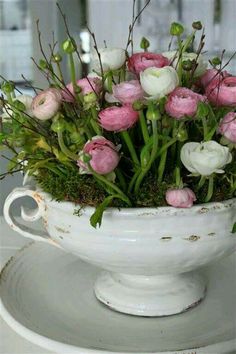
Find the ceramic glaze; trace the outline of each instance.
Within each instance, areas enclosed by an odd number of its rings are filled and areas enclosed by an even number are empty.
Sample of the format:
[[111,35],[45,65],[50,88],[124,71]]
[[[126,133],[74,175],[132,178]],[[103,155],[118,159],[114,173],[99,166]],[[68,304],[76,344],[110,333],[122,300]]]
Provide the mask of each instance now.
[[[4,216],[9,225],[24,236],[53,244],[104,270],[95,282],[95,293],[98,299],[115,310],[126,313],[143,316],[164,316],[182,312],[200,302],[204,297],[206,290],[206,284],[203,276],[198,273],[199,268],[230,254],[236,249],[236,234],[232,233],[233,226],[236,221],[236,198],[220,203],[211,203],[195,206],[189,209],[178,209],[171,207],[149,208],[126,208],[122,209],[110,208],[104,213],[101,227],[97,229],[90,226],[89,219],[95,208],[87,207],[80,210],[80,216],[74,215],[75,205],[68,202],[57,202],[51,200],[51,196],[38,189],[34,191],[28,187],[14,189],[6,200],[4,208]],[[28,212],[22,208],[22,218],[27,221],[35,221],[42,217],[47,233],[43,235],[37,233],[28,227],[20,226],[12,216],[10,212],[10,206],[14,200],[26,196],[30,196],[38,203],[38,210]]]

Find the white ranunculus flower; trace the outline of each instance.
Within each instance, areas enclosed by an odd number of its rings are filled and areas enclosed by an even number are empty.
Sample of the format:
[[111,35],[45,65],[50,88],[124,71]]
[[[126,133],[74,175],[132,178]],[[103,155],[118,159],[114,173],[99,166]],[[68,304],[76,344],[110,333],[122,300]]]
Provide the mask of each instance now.
[[224,173],[223,167],[232,161],[232,156],[230,152],[228,147],[223,146],[218,143],[214,141],[201,142],[203,143],[191,142],[187,143],[182,147],[181,154],[181,160],[183,164],[191,173],[204,176],[208,176],[214,173]]
[[162,68],[150,67],[146,69],[140,73],[140,82],[143,89],[150,97],[147,99],[158,99],[168,94],[174,90],[178,86],[179,82],[177,73],[173,67],[167,66]]
[[[24,111],[27,115],[31,116],[33,115],[32,113],[31,106],[33,98],[29,95],[20,95],[15,98],[14,99],[13,101],[17,100],[24,104],[25,108],[25,111]],[[11,119],[12,111],[11,107],[8,103],[4,109],[3,107],[3,112],[2,117],[3,121],[7,121],[7,120]]]
[[[120,69],[125,62],[126,60],[126,52],[124,49],[118,48],[99,48],[98,52],[99,51],[103,68],[104,71],[113,70]],[[95,70],[100,72],[101,69],[100,66],[97,53],[94,53],[92,66]]]
[[[192,53],[184,52],[182,56],[182,60],[185,61],[189,60],[191,61],[197,59],[198,65],[194,73],[194,75],[195,77],[202,76],[205,72],[207,68],[208,65],[204,58],[201,54],[197,58],[197,54],[196,53]],[[174,58],[173,67],[176,67],[178,60],[178,56],[177,51],[168,51],[161,54],[166,57],[167,57],[171,62]]]

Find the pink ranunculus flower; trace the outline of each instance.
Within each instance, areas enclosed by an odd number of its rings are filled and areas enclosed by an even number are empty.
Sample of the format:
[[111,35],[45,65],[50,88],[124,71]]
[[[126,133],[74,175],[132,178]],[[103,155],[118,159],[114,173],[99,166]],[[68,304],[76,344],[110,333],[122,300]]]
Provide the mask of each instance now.
[[221,121],[219,127],[219,133],[221,134],[230,141],[234,143],[236,143],[236,112],[229,112],[229,113],[225,115],[225,116]]
[[167,190],[166,195],[166,200],[168,204],[174,207],[181,208],[188,208],[192,207],[194,201],[196,201],[196,196],[194,192],[191,189],[187,188],[184,188],[180,189],[171,189]]
[[99,174],[104,175],[111,173],[117,166],[119,162],[120,157],[119,156],[117,147],[110,141],[105,138],[101,136],[95,136],[89,141],[85,144],[83,150],[79,155],[78,159],[77,164],[80,168],[80,173],[89,173],[89,169],[87,163],[83,161],[84,154],[90,155],[91,159],[90,159],[89,163],[91,167],[95,172]]
[[100,124],[104,130],[117,132],[124,131],[132,127],[137,121],[139,117],[138,112],[133,110],[132,106],[127,105],[125,106],[119,107],[115,106],[109,107],[101,111],[98,115]]
[[206,88],[206,95],[209,101],[217,106],[236,106],[236,76],[229,76],[224,78],[220,79],[213,80]]
[[201,96],[203,95],[198,94],[187,88],[181,87],[177,87],[168,97],[165,107],[166,112],[172,117],[179,119],[185,116],[185,115],[193,117],[196,114],[198,102],[201,101],[205,101],[207,97]]
[[55,88],[50,88],[44,91],[43,91],[33,98],[31,109],[32,109],[33,116],[40,120],[47,120],[51,118],[59,111],[62,99],[61,91]]
[[217,79],[221,79],[231,75],[227,71],[219,72],[218,70],[214,69],[207,69],[205,73],[201,76],[200,81],[201,87],[202,85],[205,89],[213,80]]
[[128,70],[138,75],[141,72],[150,67],[163,68],[161,67],[168,66],[169,64],[169,59],[160,54],[158,54],[147,52],[140,52],[142,53],[137,53],[132,55],[128,60]]
[[144,92],[138,80],[133,80],[129,81],[125,81],[119,84],[113,86],[113,96],[121,103],[125,105],[127,104],[131,105],[135,101],[143,98],[144,94]]
[[[102,84],[101,81],[102,80],[97,77],[86,77],[88,78],[84,78],[77,81],[77,86],[79,86],[83,95],[86,95],[91,93],[94,92],[97,94],[99,94],[102,88]],[[62,90],[62,96],[64,101],[69,102],[74,102],[74,90],[73,85],[74,84],[70,83],[66,86],[66,88]]]

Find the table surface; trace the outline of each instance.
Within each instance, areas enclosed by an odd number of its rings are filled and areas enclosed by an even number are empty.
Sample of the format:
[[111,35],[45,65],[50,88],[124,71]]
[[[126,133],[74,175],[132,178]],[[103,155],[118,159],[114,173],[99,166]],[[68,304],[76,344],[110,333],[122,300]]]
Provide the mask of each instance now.
[[[52,353],[38,346],[31,343],[20,336],[9,327],[1,317],[0,320],[0,354],[43,354]],[[30,242],[30,240],[21,236],[15,232],[10,229],[2,217],[0,217],[0,267],[2,268],[9,258],[14,255],[17,251],[25,245]]]

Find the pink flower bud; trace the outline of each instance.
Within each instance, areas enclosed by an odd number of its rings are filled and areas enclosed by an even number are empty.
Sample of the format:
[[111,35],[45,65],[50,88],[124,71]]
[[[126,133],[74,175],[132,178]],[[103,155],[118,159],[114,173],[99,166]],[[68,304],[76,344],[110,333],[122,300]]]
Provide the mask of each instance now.
[[177,118],[175,119],[180,119],[186,115],[192,117],[196,114],[197,109],[197,105],[199,101],[205,101],[207,97],[201,96],[203,95],[198,94],[187,88],[181,87],[177,87],[168,97],[167,104],[166,102],[165,108],[166,112],[172,117]]
[[86,154],[90,155],[91,159],[90,159],[89,163],[92,169],[97,173],[103,175],[111,173],[117,166],[119,162],[119,155],[117,151],[117,147],[110,141],[101,136],[96,136],[92,138],[92,140],[87,142],[84,146],[83,150],[78,159],[77,164],[79,166],[83,173],[89,173],[89,169],[87,164],[83,160],[83,155]]
[[[83,95],[86,95],[91,93],[94,92],[98,94],[99,94],[102,88],[101,80],[99,78],[95,77],[87,77],[89,78],[84,78],[77,81],[77,86],[79,86]],[[67,102],[74,102],[74,98],[75,98],[73,85],[72,83],[68,83],[70,84],[66,85],[66,88],[62,90],[62,92],[63,100]]]
[[204,73],[205,74],[201,76],[200,81],[201,87],[202,85],[205,89],[213,80],[217,79],[222,78],[229,76],[229,73],[227,71],[219,72],[218,70],[214,69],[209,69]]
[[218,131],[226,138],[230,141],[234,143],[236,143],[236,112],[229,112],[229,113],[225,115],[225,117],[221,120]]
[[34,98],[32,102],[32,112],[35,117],[41,120],[47,120],[51,118],[59,111],[61,103],[62,97],[60,90],[54,88],[50,88],[42,92],[36,96]]
[[166,195],[166,200],[168,204],[174,207],[181,208],[188,208],[192,207],[194,201],[196,201],[196,197],[194,193],[191,189],[187,188],[182,188],[184,189],[171,189],[167,190]]
[[101,125],[105,130],[109,131],[113,131],[117,132],[124,131],[132,127],[137,121],[139,117],[138,112],[133,110],[132,107],[127,105],[127,106],[118,107],[116,106],[110,107],[103,110],[99,113],[99,121]]
[[128,70],[138,75],[141,71],[143,71],[147,68],[152,67],[161,68],[169,65],[169,60],[161,54],[157,54],[148,52],[143,52],[134,54],[129,58],[128,63]]
[[234,76],[230,76],[220,79],[218,78],[214,80],[207,86],[206,91],[206,95],[209,101],[216,105],[217,106],[236,106],[236,77]]
[[144,94],[144,92],[138,80],[132,80],[130,81],[123,82],[121,83],[113,86],[113,96],[120,102],[125,105],[126,104],[133,104],[134,101],[138,100],[143,98]]

